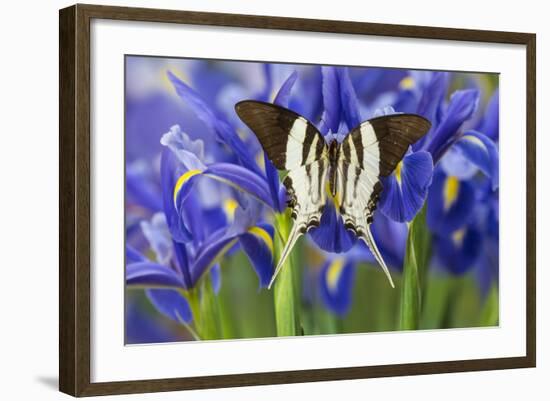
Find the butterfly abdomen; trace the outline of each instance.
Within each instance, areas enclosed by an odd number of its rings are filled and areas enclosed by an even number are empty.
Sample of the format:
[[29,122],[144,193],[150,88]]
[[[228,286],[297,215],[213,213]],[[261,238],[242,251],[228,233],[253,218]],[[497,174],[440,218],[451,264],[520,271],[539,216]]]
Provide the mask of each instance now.
[[338,184],[337,180],[338,176],[337,174],[339,154],[340,152],[340,144],[334,139],[329,145],[328,156],[329,154],[329,186],[332,197],[336,197],[337,191],[338,190],[337,185]]

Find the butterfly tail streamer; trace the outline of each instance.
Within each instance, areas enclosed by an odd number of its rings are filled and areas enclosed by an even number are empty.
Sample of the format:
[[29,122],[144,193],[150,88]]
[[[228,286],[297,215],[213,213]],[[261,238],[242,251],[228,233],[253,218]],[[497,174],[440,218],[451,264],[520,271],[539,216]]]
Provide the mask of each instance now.
[[395,288],[391,275],[387,266],[384,261],[382,256],[375,242],[370,229],[370,226],[367,226],[365,232],[361,237],[365,242],[371,251],[377,261],[381,267],[387,277],[392,288]]
[[298,239],[302,234],[299,229],[299,225],[295,223],[292,228],[287,241],[282,251],[277,265],[275,269],[274,273],[268,286],[268,290],[271,288],[277,276],[281,270],[284,264],[295,244]]

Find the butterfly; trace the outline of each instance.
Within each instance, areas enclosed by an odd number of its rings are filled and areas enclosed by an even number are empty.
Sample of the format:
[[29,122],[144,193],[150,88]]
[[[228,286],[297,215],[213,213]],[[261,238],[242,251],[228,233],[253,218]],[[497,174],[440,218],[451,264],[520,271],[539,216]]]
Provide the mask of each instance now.
[[236,114],[255,134],[268,158],[278,170],[289,171],[282,182],[287,191],[288,203],[294,223],[282,252],[268,288],[270,288],[298,238],[320,224],[322,214],[330,194],[346,228],[366,243],[387,277],[392,287],[394,286],[390,273],[374,241],[370,227],[383,187],[381,178],[389,176],[403,158],[409,147],[429,131],[431,123],[423,117],[415,114],[397,114],[378,117],[363,122],[349,132],[340,143],[334,139],[328,144],[315,125],[302,116],[288,109],[271,103],[249,100],[244,100],[235,105]]

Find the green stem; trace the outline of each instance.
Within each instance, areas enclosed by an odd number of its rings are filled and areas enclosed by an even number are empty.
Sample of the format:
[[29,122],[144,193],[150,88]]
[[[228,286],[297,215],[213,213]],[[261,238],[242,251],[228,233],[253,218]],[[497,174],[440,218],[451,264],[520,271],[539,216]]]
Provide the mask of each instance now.
[[188,301],[191,309],[193,326],[184,322],[180,317],[180,321],[186,328],[195,339],[195,340],[199,340],[201,336],[198,333],[200,326],[201,313],[200,312],[200,300],[198,290],[197,288],[193,288],[188,291],[181,291],[182,296],[184,296]]
[[196,327],[198,327],[198,323],[200,319],[200,307],[198,290],[197,288],[193,288],[186,292],[182,292],[182,295],[187,298],[188,301],[190,306],[193,317],[193,321]]
[[408,233],[403,271],[400,312],[400,319],[399,326],[401,330],[414,330],[419,329],[422,305],[422,297],[424,290],[427,267],[429,260],[431,244],[431,237],[426,225],[426,209],[424,206],[422,209],[410,224]]
[[196,332],[190,324],[186,323],[180,315],[176,309],[175,314],[176,312],[176,316],[180,324],[183,325],[193,338],[194,340],[198,341],[201,339],[200,338]]
[[200,338],[206,340],[218,340],[223,338],[221,326],[220,313],[217,297],[213,290],[210,277],[205,277],[200,284],[200,296],[199,305],[201,318],[198,325]]
[[[274,284],[274,296],[277,336],[292,336],[299,335],[299,321],[298,312],[299,300],[298,296],[299,292],[297,286],[296,273],[297,266],[295,265],[293,253],[291,253],[284,264]],[[275,261],[279,261],[280,255],[288,238],[292,222],[289,213],[283,213],[275,215],[275,228],[276,232],[275,239]]]

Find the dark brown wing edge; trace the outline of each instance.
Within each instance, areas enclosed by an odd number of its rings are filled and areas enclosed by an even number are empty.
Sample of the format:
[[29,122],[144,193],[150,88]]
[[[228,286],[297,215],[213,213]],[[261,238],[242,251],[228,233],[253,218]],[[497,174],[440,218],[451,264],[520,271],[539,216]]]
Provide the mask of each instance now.
[[[311,145],[315,136],[320,134],[314,125],[299,114],[280,106],[266,102],[250,100],[239,101],[235,106],[235,111],[240,118],[255,134],[268,157],[277,169],[284,170],[288,170],[304,164]],[[303,119],[307,125],[301,148],[295,150],[300,153],[299,159],[302,161],[296,165],[288,165],[286,154],[289,137],[293,125],[297,119]],[[320,156],[325,146],[324,141],[317,140],[315,152],[317,157]]]
[[409,146],[413,144],[423,137],[429,130],[431,126],[430,121],[420,115],[412,114],[396,114],[392,115],[384,116],[374,118],[363,123],[351,131],[349,135],[361,135],[361,128],[364,124],[368,123],[372,126],[378,142],[379,150],[379,176],[387,176],[391,174],[397,165],[403,158]]

